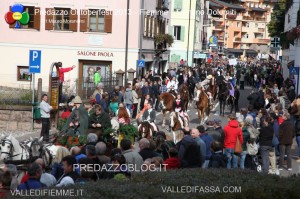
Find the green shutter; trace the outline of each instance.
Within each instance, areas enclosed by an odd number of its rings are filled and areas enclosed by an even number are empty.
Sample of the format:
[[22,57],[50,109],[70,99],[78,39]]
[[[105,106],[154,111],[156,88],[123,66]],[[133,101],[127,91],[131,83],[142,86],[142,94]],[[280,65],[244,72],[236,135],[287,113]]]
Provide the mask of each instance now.
[[182,9],[182,2],[184,1],[180,0],[174,0],[174,10],[177,11],[181,11]]
[[171,24],[168,28],[168,34],[174,36],[174,26],[171,26]]
[[185,27],[183,26],[181,26],[180,39],[182,41],[184,41],[185,33]]

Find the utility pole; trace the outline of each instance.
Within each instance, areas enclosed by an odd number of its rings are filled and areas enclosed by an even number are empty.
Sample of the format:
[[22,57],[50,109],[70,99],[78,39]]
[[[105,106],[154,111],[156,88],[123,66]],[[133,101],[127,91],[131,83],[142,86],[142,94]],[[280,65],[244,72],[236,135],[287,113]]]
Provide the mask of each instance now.
[[[140,38],[139,45],[139,60],[143,59],[142,58],[142,54],[143,42],[144,26],[144,0],[141,0],[140,15],[140,31],[139,40]],[[137,65],[136,67],[136,77],[139,78],[139,71],[140,69]]]
[[190,27],[191,13],[191,0],[190,0],[189,7],[189,17],[188,30],[188,34],[187,49],[187,66],[189,62],[189,47],[190,33]]
[[127,74],[128,58],[128,45],[129,29],[129,12],[130,0],[127,0],[127,10],[126,25],[126,37],[125,52],[125,86],[127,83]]

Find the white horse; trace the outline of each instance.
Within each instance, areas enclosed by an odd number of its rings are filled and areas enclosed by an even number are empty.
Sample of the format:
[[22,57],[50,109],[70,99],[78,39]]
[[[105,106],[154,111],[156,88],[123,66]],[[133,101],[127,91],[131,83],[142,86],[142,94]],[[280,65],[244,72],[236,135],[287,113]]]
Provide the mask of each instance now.
[[19,141],[11,135],[7,136],[6,136],[1,139],[1,151],[0,160],[4,160],[3,161],[10,159],[11,160],[28,160],[30,157],[29,152],[25,146],[24,145],[20,145]]
[[44,144],[42,143],[43,137],[39,139],[35,138],[35,139],[30,138],[30,140],[24,141],[20,143],[18,140],[11,135],[7,136],[4,136],[1,140],[1,147],[0,160],[11,160],[13,161],[28,160],[32,158],[39,158],[37,157],[43,158],[46,166],[51,166],[57,150],[59,146],[58,146],[51,144]]

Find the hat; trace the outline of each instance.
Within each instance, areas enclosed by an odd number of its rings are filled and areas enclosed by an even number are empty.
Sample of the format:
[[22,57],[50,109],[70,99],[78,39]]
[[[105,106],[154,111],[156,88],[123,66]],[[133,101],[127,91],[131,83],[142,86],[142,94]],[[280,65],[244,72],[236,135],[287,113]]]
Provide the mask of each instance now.
[[77,96],[72,100],[74,104],[81,104],[82,102],[81,98],[78,96]]
[[207,78],[208,79],[212,79],[214,77],[212,75],[208,75]]

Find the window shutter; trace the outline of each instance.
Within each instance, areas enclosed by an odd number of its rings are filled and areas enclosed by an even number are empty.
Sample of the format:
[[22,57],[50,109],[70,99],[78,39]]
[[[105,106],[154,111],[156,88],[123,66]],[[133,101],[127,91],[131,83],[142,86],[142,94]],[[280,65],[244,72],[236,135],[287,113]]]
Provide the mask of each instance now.
[[165,28],[166,30],[166,21],[163,21],[162,24],[162,34],[165,34],[166,32]]
[[[34,22],[33,27],[34,25],[34,29],[39,30],[40,30],[40,19],[41,21],[40,8],[38,7],[33,8],[35,9]],[[39,12],[36,12],[37,11]]]
[[[16,22],[12,24],[9,24],[9,28],[14,28],[16,23]],[[9,11],[11,11],[11,6],[9,6]]]
[[80,10],[80,32],[88,32],[89,27],[88,20],[88,12],[89,14],[88,10]]
[[148,23],[147,32],[147,37],[150,37],[151,35],[151,16],[147,16],[147,22],[148,20],[147,25]]
[[146,35],[144,36],[148,37],[149,29],[149,17],[147,14],[146,19]]
[[149,37],[153,37],[152,30],[153,32],[153,17],[150,16],[150,23],[149,34],[150,32]]
[[182,2],[184,1],[180,0],[175,0],[174,3],[174,10],[177,11],[181,11],[182,9]]
[[168,30],[168,34],[173,36],[174,37],[175,36],[174,31],[174,26],[169,26]]
[[147,37],[145,36],[147,36],[147,31],[148,23],[147,25],[148,20],[147,22],[147,17],[145,14],[144,19],[144,32],[143,36]]
[[52,8],[46,8],[45,23],[45,30],[53,30],[54,25],[53,21],[53,17],[52,13],[54,13],[54,9]]
[[108,33],[112,33],[112,20],[113,12],[111,11],[107,12],[109,11],[106,11],[104,17],[104,32]]
[[185,27],[183,26],[181,26],[180,39],[182,41],[184,41],[185,33]]
[[162,8],[162,6],[163,0],[157,0],[157,8]]
[[69,29],[70,31],[77,32],[78,22],[77,24],[78,19],[77,10],[70,10],[70,14],[69,16],[70,20]]
[[154,17],[154,36],[158,35],[157,34],[157,19],[158,18]]

